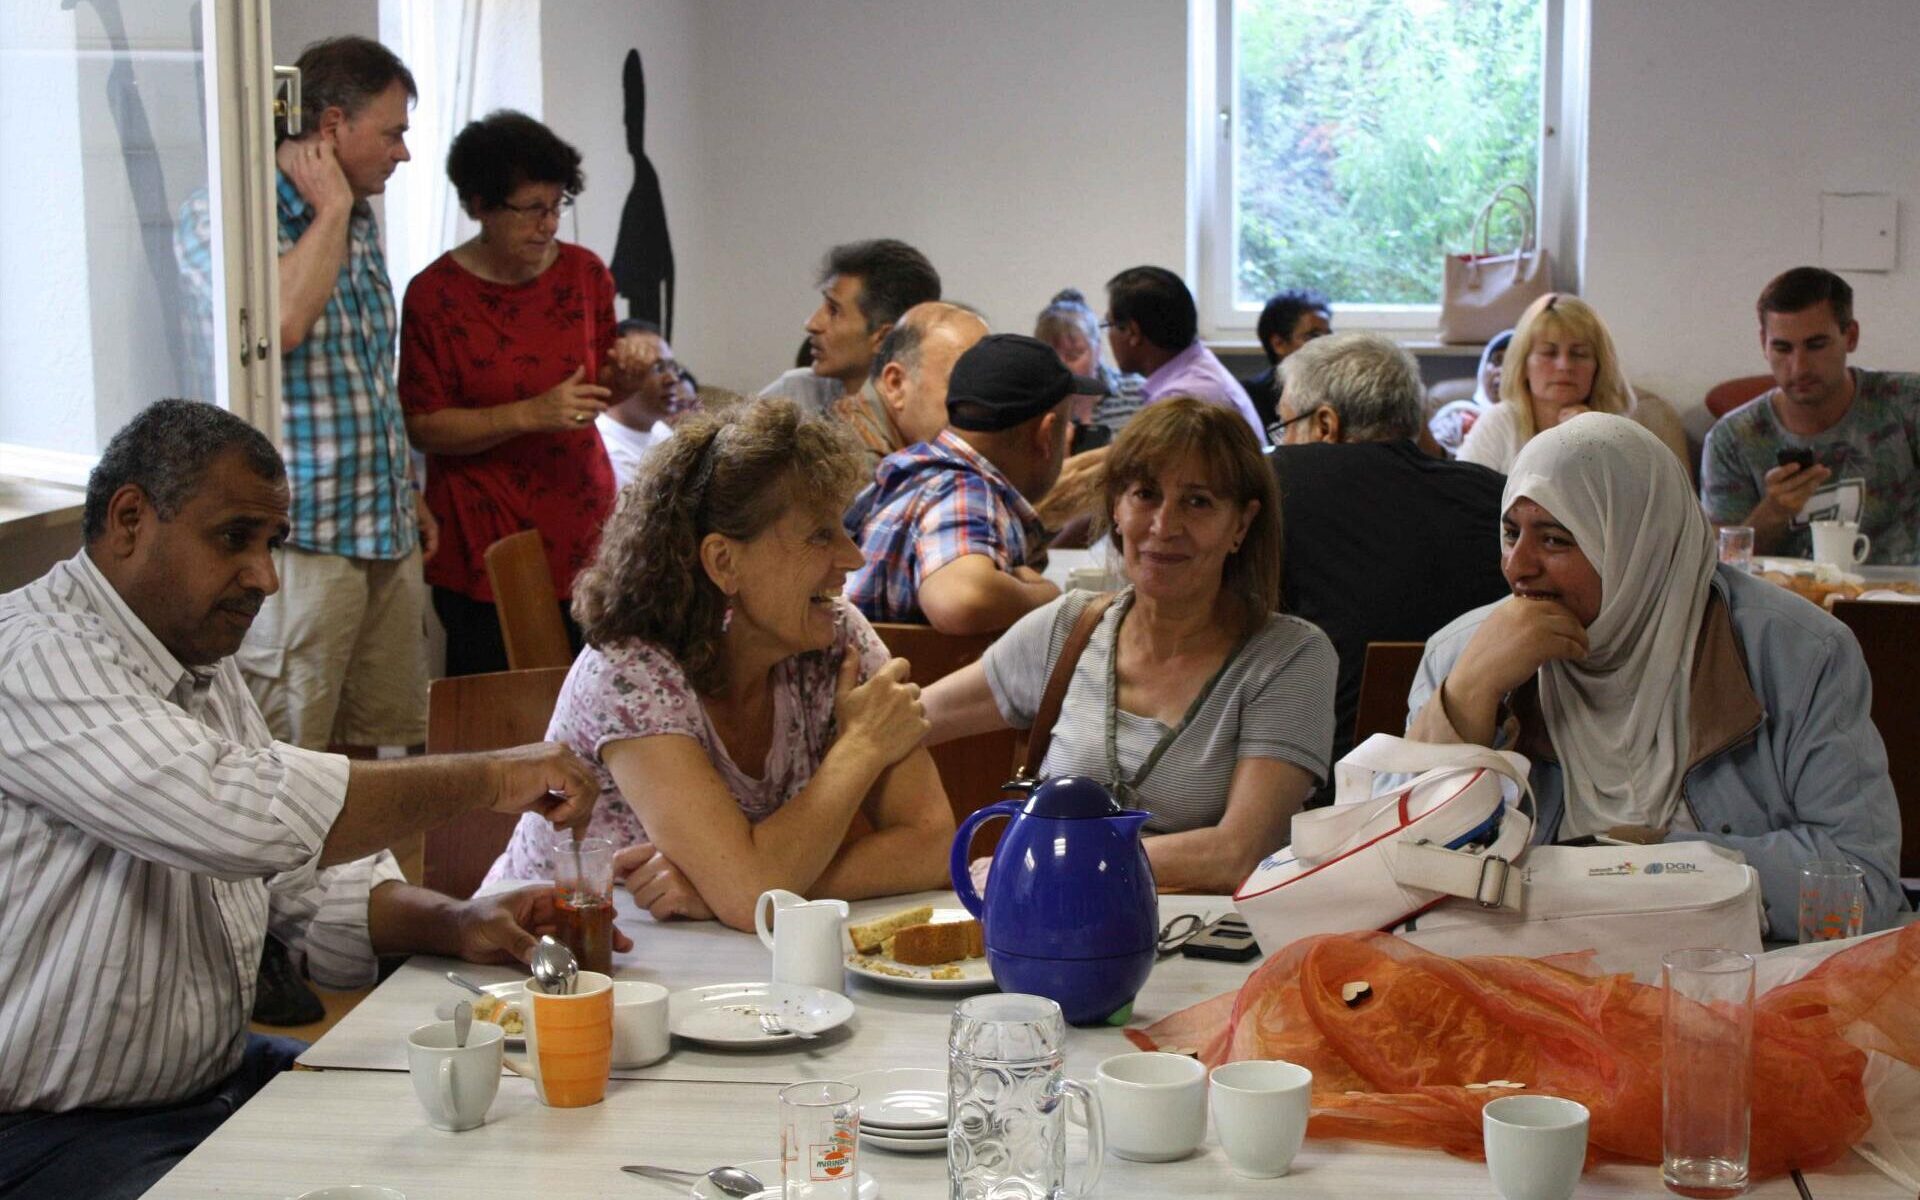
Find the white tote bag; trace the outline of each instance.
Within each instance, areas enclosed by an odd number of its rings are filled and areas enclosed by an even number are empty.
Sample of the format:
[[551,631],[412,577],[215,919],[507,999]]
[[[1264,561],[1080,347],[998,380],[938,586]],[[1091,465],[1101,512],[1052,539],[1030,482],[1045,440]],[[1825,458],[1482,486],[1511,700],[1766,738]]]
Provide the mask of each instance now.
[[[1336,804],[1295,816],[1292,845],[1265,859],[1235,893],[1236,905],[1268,953],[1309,935],[1381,929],[1448,957],[1498,953],[1534,957],[1593,949],[1598,967],[1655,981],[1665,951],[1688,946],[1717,946],[1759,953],[1763,909],[1758,874],[1735,852],[1697,840],[1645,846],[1527,846],[1534,824],[1526,758],[1478,746],[1423,744],[1382,734],[1372,736],[1335,766]],[[1375,793],[1376,778],[1413,775]]]
[[[1336,798],[1333,806],[1302,812],[1292,820],[1292,844],[1264,860],[1235,893],[1235,903],[1262,946],[1271,952],[1303,936],[1386,928],[1454,896],[1515,911],[1523,901],[1521,876],[1510,864],[1526,847],[1533,827],[1526,758],[1474,745],[1435,745],[1377,733],[1350,753],[1335,766]],[[1378,775],[1414,776],[1376,795],[1373,786]]]
[[1594,950],[1599,970],[1632,974],[1643,983],[1658,983],[1664,953],[1686,947],[1723,947],[1757,955],[1761,952],[1762,900],[1758,874],[1739,854],[1700,840],[1651,845],[1537,846],[1528,851],[1521,867],[1523,901],[1518,909],[1497,910],[1451,901],[1401,924],[1394,931],[1423,948],[1452,957],[1489,954],[1541,957],[1564,952]]

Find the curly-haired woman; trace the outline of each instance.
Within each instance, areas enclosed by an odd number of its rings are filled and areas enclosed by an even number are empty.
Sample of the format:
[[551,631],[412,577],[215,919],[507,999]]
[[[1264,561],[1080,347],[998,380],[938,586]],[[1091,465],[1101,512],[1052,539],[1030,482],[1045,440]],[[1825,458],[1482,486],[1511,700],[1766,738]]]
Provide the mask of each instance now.
[[652,361],[626,362],[635,347],[616,343],[612,277],[593,252],[557,238],[562,214],[584,186],[579,153],[537,120],[506,109],[469,124],[452,142],[446,168],[462,205],[481,227],[478,235],[438,258],[410,282],[404,300],[398,385],[410,439],[429,458],[425,501],[440,523],[441,544],[425,571],[446,636],[448,675],[504,670],[508,666],[483,555],[495,540],[531,528],[543,533],[556,592],[565,602],[614,504],[614,475],[594,421],[615,391],[627,392]]
[[[590,831],[616,842],[616,873],[654,917],[714,917],[735,928],[752,929],[754,901],[768,887],[849,899],[942,886],[954,823],[939,777],[921,742],[928,728],[918,691],[863,617],[838,594],[861,557],[840,519],[862,475],[860,451],[845,433],[780,399],[715,413],[691,415],[649,456],[606,529],[595,561],[575,584],[574,610],[588,642],[565,682],[547,737],[571,745],[597,767],[603,789]],[[552,878],[551,831],[532,821],[521,825],[487,879]],[[846,840],[856,814],[865,812],[874,832]]]

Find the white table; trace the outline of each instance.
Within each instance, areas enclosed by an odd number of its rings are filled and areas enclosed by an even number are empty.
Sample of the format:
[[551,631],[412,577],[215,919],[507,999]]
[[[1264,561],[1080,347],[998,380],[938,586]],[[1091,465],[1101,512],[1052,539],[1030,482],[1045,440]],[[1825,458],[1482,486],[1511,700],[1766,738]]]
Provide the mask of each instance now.
[[[404,1037],[456,991],[442,976],[451,961],[421,957],[408,962],[302,1057],[302,1064],[323,1069],[281,1075],[148,1193],[153,1197],[285,1197],[330,1184],[379,1182],[415,1199],[522,1200],[538,1196],[674,1197],[686,1190],[621,1174],[619,1165],[638,1162],[693,1168],[778,1156],[777,1086],[802,1078],[834,1077],[886,1066],[942,1067],[953,994],[910,992],[849,980],[857,1015],[849,1028],[811,1043],[758,1051],[716,1051],[679,1043],[662,1063],[617,1075],[603,1104],[574,1111],[540,1106],[529,1082],[507,1075],[484,1128],[452,1135],[428,1128],[405,1072]],[[1211,1134],[1195,1154],[1177,1163],[1146,1166],[1108,1157],[1098,1195],[1123,1200],[1183,1196],[1372,1196],[1487,1197],[1485,1166],[1437,1153],[1310,1139],[1285,1181],[1250,1181],[1233,1175]],[[770,956],[755,938],[708,923],[655,924],[628,904],[620,909],[620,923],[639,944],[616,961],[616,974],[680,987],[765,978]],[[1159,962],[1134,1007],[1139,1025],[1239,986],[1252,966],[1173,957]],[[944,1155],[896,1155],[863,1144],[860,1161],[890,1200],[944,1196]],[[1855,1155],[1809,1179],[1818,1200],[1908,1200],[1907,1196]],[[1656,1167],[1601,1166],[1582,1179],[1581,1197],[1627,1197],[1660,1193]],[[1119,1029],[1074,1029],[1069,1036],[1068,1072],[1084,1081],[1101,1058],[1132,1049]],[[1229,907],[1224,897],[1163,896],[1162,916],[1191,911],[1219,915]],[[855,903],[855,919],[921,902],[953,903],[950,892]],[[1794,1200],[1796,1190],[1783,1178],[1751,1191],[1762,1200]],[[486,980],[517,978],[517,972],[466,966],[461,971]],[[1085,1152],[1076,1133],[1069,1160],[1075,1180]]]
[[[830,1071],[843,1074],[895,1066],[944,1067],[948,1025],[953,1005],[966,994],[909,991],[850,976],[848,993],[857,1010],[851,1022],[812,1041],[759,1050],[717,1050],[677,1039],[668,1057],[646,1068],[614,1070],[615,1078],[741,1083],[784,1084]],[[437,1005],[460,994],[443,974],[453,968],[481,983],[525,978],[524,971],[476,966],[419,955],[402,966],[300,1058],[301,1065],[323,1069],[406,1071],[406,1035],[433,1019]],[[757,939],[709,922],[656,923],[635,909],[626,893],[617,893],[620,926],[636,940],[635,951],[615,957],[616,977],[657,981],[673,989],[768,978],[770,954]],[[1240,986],[1250,967],[1174,956],[1159,961],[1135,1005],[1134,1024],[1142,1024]],[[1133,1048],[1118,1028],[1075,1030],[1067,1064],[1070,1071],[1088,1074],[1101,1058]],[[857,902],[852,907],[855,921],[922,903],[958,906],[952,892]],[[1187,911],[1218,917],[1231,909],[1226,897],[1170,896],[1162,899],[1163,918]]]
[[[148,1194],[150,1200],[277,1200],[326,1185],[356,1182],[392,1186],[412,1200],[534,1200],[539,1197],[629,1197],[658,1200],[687,1195],[685,1188],[621,1174],[622,1163],[645,1163],[697,1169],[778,1155],[777,1089],[769,1085],[614,1081],[603,1104],[574,1111],[542,1107],[526,1081],[507,1076],[485,1126],[461,1134],[440,1133],[427,1127],[405,1075],[389,1072],[290,1072],[279,1076]],[[1211,1136],[1194,1155],[1176,1163],[1147,1165],[1107,1157],[1097,1194],[1105,1200],[1160,1200],[1167,1197],[1419,1197],[1484,1199],[1491,1193],[1484,1165],[1442,1154],[1319,1140],[1307,1141],[1286,1180],[1253,1181],[1235,1177]],[[933,1200],[946,1194],[944,1155],[895,1155],[862,1145],[859,1165],[876,1178],[883,1200]],[[1818,1200],[1887,1200],[1904,1195],[1857,1157],[1808,1179]],[[1656,1167],[1609,1164],[1586,1174],[1577,1194],[1588,1199],[1661,1195]],[[1794,1200],[1792,1182],[1778,1178],[1747,1193],[1759,1200]],[[1076,1140],[1069,1152],[1069,1178],[1076,1181],[1085,1150]]]

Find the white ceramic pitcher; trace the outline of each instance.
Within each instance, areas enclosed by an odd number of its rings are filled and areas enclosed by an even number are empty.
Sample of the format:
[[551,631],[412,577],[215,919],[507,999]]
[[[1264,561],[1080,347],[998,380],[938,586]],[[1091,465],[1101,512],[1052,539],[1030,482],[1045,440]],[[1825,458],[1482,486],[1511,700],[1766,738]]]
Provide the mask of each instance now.
[[850,912],[846,901],[834,899],[809,900],[782,888],[765,891],[756,901],[755,928],[760,939],[773,953],[772,981],[810,986],[844,994],[844,965],[842,945],[842,924]]

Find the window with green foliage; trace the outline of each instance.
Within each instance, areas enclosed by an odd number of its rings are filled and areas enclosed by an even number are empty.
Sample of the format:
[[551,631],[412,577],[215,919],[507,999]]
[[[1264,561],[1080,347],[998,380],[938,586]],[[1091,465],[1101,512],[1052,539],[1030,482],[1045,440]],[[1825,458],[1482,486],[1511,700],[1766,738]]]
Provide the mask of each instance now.
[[[1543,0],[1233,0],[1232,249],[1234,307],[1258,305],[1285,288],[1312,287],[1344,305],[1434,305],[1440,300],[1443,255],[1466,247],[1478,209],[1502,182],[1537,185],[1542,131]],[[1510,212],[1494,225],[1495,245],[1512,243],[1518,230]]]

